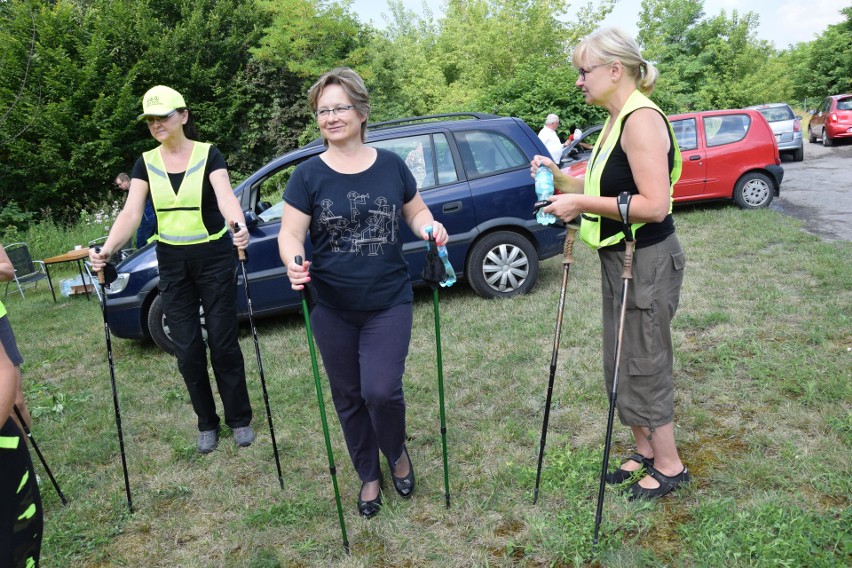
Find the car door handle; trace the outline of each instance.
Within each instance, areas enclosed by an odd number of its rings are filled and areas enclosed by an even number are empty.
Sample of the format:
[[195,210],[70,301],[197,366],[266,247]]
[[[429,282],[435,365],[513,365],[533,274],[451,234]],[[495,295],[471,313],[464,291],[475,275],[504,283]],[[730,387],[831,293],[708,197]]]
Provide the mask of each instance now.
[[699,155],[693,155],[689,157],[690,162],[691,161],[697,161],[701,159],[701,156]]
[[450,202],[443,205],[442,210],[443,213],[454,213],[462,210],[462,201],[455,201],[454,202]]

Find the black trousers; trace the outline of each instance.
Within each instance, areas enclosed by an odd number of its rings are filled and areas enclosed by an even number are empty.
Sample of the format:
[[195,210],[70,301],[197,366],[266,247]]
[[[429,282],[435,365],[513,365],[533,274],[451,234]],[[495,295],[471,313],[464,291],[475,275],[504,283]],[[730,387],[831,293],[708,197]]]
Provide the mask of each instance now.
[[43,514],[39,490],[30,456],[22,433],[12,419],[10,417],[0,429],[0,568],[15,568],[39,565],[43,528]]
[[207,356],[199,315],[199,304],[203,307],[208,335],[207,340],[213,372],[224,409],[225,423],[233,428],[249,425],[252,419],[252,411],[247,390],[243,356],[238,342],[239,332],[236,310],[235,255],[228,241],[220,245],[202,244],[204,254],[196,256],[184,255],[180,260],[158,252],[160,278],[159,288],[180,371],[185,381],[198,422],[199,431],[213,430],[219,426],[220,418],[217,413],[208,372]]

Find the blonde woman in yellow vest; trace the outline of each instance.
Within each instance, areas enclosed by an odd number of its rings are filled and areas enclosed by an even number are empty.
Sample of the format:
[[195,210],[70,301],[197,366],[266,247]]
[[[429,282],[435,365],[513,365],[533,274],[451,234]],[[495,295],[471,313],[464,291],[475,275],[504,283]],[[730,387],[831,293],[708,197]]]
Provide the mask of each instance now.
[[[140,224],[148,195],[152,199],[157,219],[157,233],[151,238],[156,241],[160,280],[158,286],[180,370],[186,384],[197,419],[198,432],[197,448],[200,453],[211,453],[217,446],[221,420],[217,412],[207,368],[207,347],[222,403],[225,422],[233,431],[236,444],[241,447],[249,446],[256,436],[250,425],[252,414],[246,383],[243,357],[238,341],[238,326],[236,310],[237,290],[233,276],[236,260],[233,247],[246,248],[249,238],[240,204],[233,193],[224,157],[214,146],[196,141],[190,113],[180,93],[166,86],[154,86],[143,97],[143,113],[137,118],[146,120],[150,134],[160,144],[136,160],[126,202],[100,252],[89,251],[94,270],[100,271],[119,246],[130,238]],[[199,301],[203,307],[208,335],[206,348],[198,315]],[[240,230],[233,234],[228,229],[238,222]]]
[[612,387],[615,339],[619,321],[624,250],[622,227],[616,199],[623,190],[633,194],[628,213],[636,241],[632,283],[629,290],[619,373],[617,404],[620,420],[631,428],[636,447],[631,456],[607,476],[607,483],[618,484],[640,478],[626,487],[631,498],[659,498],[689,481],[689,475],[677,452],[673,424],[673,361],[671,322],[679,302],[685,257],[676,236],[672,214],[672,189],[681,172],[681,157],[665,114],[648,98],[659,74],[654,65],[644,60],[634,39],[618,28],[601,28],[582,40],[573,53],[573,64],[580,74],[576,83],[587,103],[605,108],[610,113],[590,158],[584,180],[565,175],[546,157],[536,156],[532,163],[533,177],[539,163],[553,171],[555,187],[563,193],[550,198],[552,204],[543,209],[566,221],[581,218],[580,238],[599,252],[602,270],[604,374],[608,394]]

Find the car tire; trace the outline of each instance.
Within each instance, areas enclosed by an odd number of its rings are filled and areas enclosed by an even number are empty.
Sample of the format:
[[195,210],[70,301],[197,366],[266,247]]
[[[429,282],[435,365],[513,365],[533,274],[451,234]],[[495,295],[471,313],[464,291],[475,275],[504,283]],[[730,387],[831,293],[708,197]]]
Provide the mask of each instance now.
[[814,134],[810,127],[808,127],[808,137],[809,143],[816,143],[818,140],[817,136]]
[[833,140],[829,137],[825,129],[823,129],[822,138],[822,145],[825,147],[830,147],[834,145],[834,144]]
[[465,274],[473,290],[479,295],[486,298],[506,298],[526,293],[534,286],[539,274],[539,261],[537,252],[533,244],[525,237],[517,233],[509,231],[499,231],[487,235],[474,244],[469,255]]
[[734,200],[739,207],[745,209],[755,209],[768,207],[774,196],[774,190],[773,185],[769,177],[764,174],[756,172],[750,172],[743,175],[737,182],[734,189],[733,196]]
[[803,148],[799,148],[794,151],[793,150],[792,157],[793,161],[803,161],[804,155]]
[[[174,345],[171,338],[166,316],[163,311],[161,295],[157,295],[152,302],[148,312],[147,321],[149,334],[154,343],[165,352],[174,355]],[[207,338],[207,332],[203,313],[203,309],[199,306],[199,315],[201,319],[202,329],[202,337],[206,343]]]

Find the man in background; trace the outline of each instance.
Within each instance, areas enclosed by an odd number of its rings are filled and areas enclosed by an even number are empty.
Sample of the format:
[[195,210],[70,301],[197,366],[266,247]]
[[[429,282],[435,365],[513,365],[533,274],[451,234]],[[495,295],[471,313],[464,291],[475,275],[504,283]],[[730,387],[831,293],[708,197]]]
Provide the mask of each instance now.
[[[157,224],[156,217],[152,201],[149,195],[146,203],[144,213],[136,234],[136,248],[139,249],[145,246],[148,240],[157,230]],[[116,176],[114,183],[119,188],[126,192],[130,189],[130,178],[127,173],[122,172]]]

